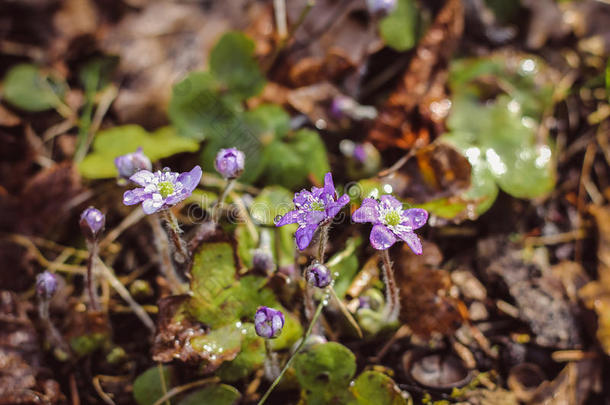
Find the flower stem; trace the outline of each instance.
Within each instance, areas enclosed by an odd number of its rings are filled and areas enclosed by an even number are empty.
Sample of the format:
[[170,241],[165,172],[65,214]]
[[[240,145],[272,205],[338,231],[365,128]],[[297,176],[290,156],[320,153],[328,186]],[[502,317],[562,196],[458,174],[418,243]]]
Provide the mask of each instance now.
[[235,179],[229,179],[217,202],[213,208],[213,220],[216,224],[219,220],[220,214],[220,210],[229,193],[235,185]]
[[90,309],[94,311],[99,311],[100,309],[97,295],[95,289],[95,285],[93,272],[93,268],[95,260],[97,256],[98,247],[97,240],[94,240],[89,243],[89,255],[87,263],[86,283],[86,287],[89,299]]
[[323,225],[320,229],[320,238],[318,248],[318,257],[317,259],[320,264],[324,264],[324,258],[328,240],[328,236],[330,225],[330,224],[331,223]]
[[384,282],[386,289],[386,299],[385,316],[389,323],[397,320],[400,312],[399,294],[394,277],[392,266],[392,262],[390,260],[388,249],[382,251],[382,257],[383,261],[382,270]]
[[257,405],[263,405],[271,393],[281,380],[286,371],[288,370],[295,358],[301,351],[312,332],[313,328],[317,321],[327,300],[328,291],[327,289],[325,298],[321,300],[312,319],[306,332],[298,346],[286,363],[277,378],[273,382],[263,396],[259,401]]
[[53,324],[51,320],[49,310],[50,302],[46,299],[39,300],[38,309],[39,317],[43,324],[48,340],[55,350],[56,357],[60,357],[66,360],[70,357],[70,350],[62,336]]
[[174,257],[177,262],[182,264],[190,260],[190,256],[186,248],[186,244],[182,239],[180,235],[181,231],[176,218],[170,208],[166,210],[162,211],[162,215],[168,225],[167,228],[171,240],[175,248]]
[[160,269],[166,278],[172,293],[177,294],[183,293],[184,289],[172,261],[167,235],[163,230],[160,216],[155,216],[155,218],[149,217],[149,222],[153,232],[153,238],[160,257]]

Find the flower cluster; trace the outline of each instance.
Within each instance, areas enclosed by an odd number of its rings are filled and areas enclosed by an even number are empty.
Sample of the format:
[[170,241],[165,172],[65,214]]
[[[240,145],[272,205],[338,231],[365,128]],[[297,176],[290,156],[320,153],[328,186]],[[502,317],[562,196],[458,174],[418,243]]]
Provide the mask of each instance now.
[[173,172],[168,168],[158,171],[154,173],[147,170],[140,170],[128,179],[142,187],[126,191],[123,197],[123,203],[126,205],[134,205],[141,202],[143,210],[147,214],[151,214],[166,209],[190,196],[199,183],[203,172],[199,166],[195,166],[191,171],[182,173]]
[[426,210],[417,208],[403,210],[402,203],[390,195],[384,195],[380,197],[380,201],[370,198],[366,198],[359,209],[352,214],[352,219],[358,223],[368,222],[374,225],[370,234],[370,240],[371,244],[375,249],[382,250],[388,249],[399,239],[407,243],[414,253],[418,255],[422,254],[422,246],[418,237],[413,231],[424,226],[428,218],[428,214]]
[[346,195],[338,196],[334,186],[331,173],[330,172],[325,175],[324,188],[313,187],[311,191],[303,190],[296,194],[293,200],[295,210],[286,213],[280,220],[276,222],[276,226],[281,226],[294,223],[300,225],[295,234],[296,246],[301,250],[305,249],[310,243],[316,230],[321,223],[331,220],[349,201],[349,197]]

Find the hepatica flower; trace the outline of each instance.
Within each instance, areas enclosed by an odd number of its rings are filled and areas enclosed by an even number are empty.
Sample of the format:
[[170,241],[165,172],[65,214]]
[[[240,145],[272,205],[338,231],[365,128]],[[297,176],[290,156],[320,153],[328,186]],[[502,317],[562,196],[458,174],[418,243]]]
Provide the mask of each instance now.
[[230,148],[228,149],[221,149],[217,154],[215,161],[215,168],[224,178],[229,179],[237,178],[243,172],[245,163],[245,157],[244,153],[235,148]]
[[202,171],[199,166],[195,166],[191,171],[182,173],[173,172],[168,168],[158,171],[154,173],[147,170],[142,170],[136,173],[128,179],[142,187],[126,191],[123,197],[123,203],[126,205],[134,205],[142,202],[143,211],[147,214],[151,214],[168,208],[189,197],[198,184],[202,175]]
[[117,169],[120,177],[125,179],[129,179],[134,174],[141,170],[152,170],[152,164],[149,158],[142,152],[142,148],[140,146],[135,152],[120,156],[116,157],[114,162]]
[[294,223],[299,225],[295,235],[296,244],[300,250],[305,249],[310,243],[316,230],[321,223],[331,220],[349,201],[349,197],[346,195],[338,196],[334,186],[331,173],[330,172],[325,175],[324,188],[313,187],[311,191],[303,190],[295,194],[293,201],[295,209],[285,214],[280,220],[276,222],[276,226],[281,226]]
[[256,333],[260,336],[267,339],[274,338],[280,335],[285,322],[284,316],[282,312],[265,306],[262,306],[257,309],[254,319]]
[[369,222],[374,224],[370,234],[370,240],[371,244],[375,249],[382,250],[388,249],[399,239],[407,243],[413,252],[418,255],[422,254],[422,246],[418,237],[413,231],[424,226],[428,218],[428,213],[425,209],[416,208],[403,210],[402,203],[392,196],[388,195],[382,195],[380,201],[370,198],[366,198],[359,209],[352,214],[352,219],[356,222],[360,223]]

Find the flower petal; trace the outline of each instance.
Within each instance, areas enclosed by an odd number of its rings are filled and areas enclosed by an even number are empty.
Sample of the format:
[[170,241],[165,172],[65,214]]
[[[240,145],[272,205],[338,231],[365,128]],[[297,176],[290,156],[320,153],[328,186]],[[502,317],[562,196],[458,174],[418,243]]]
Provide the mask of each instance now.
[[142,206],[143,211],[148,215],[152,214],[160,210],[162,206],[162,205],[157,204],[152,198],[148,198],[143,201]]
[[137,189],[129,190],[125,191],[123,197],[123,204],[128,205],[134,205],[139,203],[145,199],[149,194],[145,192],[144,188],[135,188]]
[[420,240],[418,236],[413,232],[403,232],[398,235],[403,241],[407,243],[407,244],[416,255],[421,255],[423,251],[422,245]]
[[200,181],[202,176],[202,171],[201,167],[197,165],[191,171],[182,173],[178,176],[177,181],[183,184],[189,195],[190,195],[195,188],[196,188]]
[[388,228],[380,224],[376,224],[372,229],[370,235],[370,242],[373,247],[378,250],[383,250],[387,249],[393,245],[396,241],[396,237]]
[[401,208],[404,206],[401,202],[391,195],[382,195],[380,198],[381,202],[388,206],[389,206],[395,209],[397,208]]
[[379,214],[378,207],[379,203],[375,200],[371,198],[365,198],[360,206],[357,210],[353,212],[352,217],[353,222],[361,223],[365,222],[378,223],[379,221]]
[[311,225],[304,227],[300,227],[295,233],[295,239],[297,246],[300,250],[304,250],[310,243],[313,237],[314,233],[317,228],[317,225]]
[[428,217],[428,213],[426,210],[419,208],[408,209],[403,211],[403,215],[406,220],[401,223],[413,230],[418,229],[425,225],[427,221]]
[[336,216],[337,214],[342,208],[344,206],[350,201],[349,196],[344,194],[344,195],[339,198],[336,202],[332,202],[327,205],[326,208],[326,213],[328,218],[332,218]]
[[296,193],[294,197],[293,202],[297,208],[301,205],[305,204],[308,200],[308,197],[311,196],[311,192],[307,190],[304,189],[299,192]]
[[334,197],[336,192],[333,181],[331,172],[327,172],[325,176],[324,181],[324,193],[326,194]]
[[129,179],[133,182],[141,186],[145,187],[149,184],[155,179],[155,175],[151,172],[147,170],[140,170],[131,176]]
[[293,210],[283,215],[275,224],[276,227],[282,226],[295,223],[298,221],[298,217],[299,213],[297,210]]

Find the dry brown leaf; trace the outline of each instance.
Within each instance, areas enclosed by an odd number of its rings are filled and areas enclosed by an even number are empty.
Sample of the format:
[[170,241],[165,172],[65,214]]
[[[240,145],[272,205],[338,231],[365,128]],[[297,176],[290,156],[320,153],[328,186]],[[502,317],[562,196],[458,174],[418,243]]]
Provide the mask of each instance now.
[[434,22],[420,41],[408,69],[403,75],[397,87],[381,110],[374,126],[369,133],[369,138],[378,148],[383,150],[392,147],[409,150],[419,138],[425,143],[443,131],[445,119],[449,111],[450,104],[446,92],[446,85],[449,61],[461,37],[463,29],[463,6],[461,0],[448,0],[436,17]]

